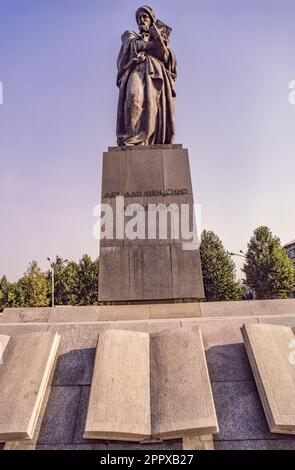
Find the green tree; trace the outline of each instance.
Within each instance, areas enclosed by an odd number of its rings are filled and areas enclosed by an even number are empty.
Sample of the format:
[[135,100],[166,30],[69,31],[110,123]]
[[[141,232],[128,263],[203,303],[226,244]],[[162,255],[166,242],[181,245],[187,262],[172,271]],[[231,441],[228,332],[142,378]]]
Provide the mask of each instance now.
[[16,306],[33,307],[41,307],[49,305],[49,286],[48,281],[45,274],[41,270],[38,265],[36,261],[32,261],[29,266],[24,275],[17,283],[17,294],[19,298],[18,305]]
[[225,250],[222,242],[214,232],[205,230],[202,234],[200,250],[205,293],[207,301],[241,300],[242,296],[242,290],[239,282],[236,281],[236,267],[228,252]]
[[243,268],[246,278],[245,283],[255,291],[257,299],[287,298],[289,294],[295,287],[295,270],[292,261],[290,260],[286,251],[281,245],[279,237],[273,236],[268,227],[262,226],[255,230],[251,239],[248,245],[248,250],[246,256],[246,262]]
[[[73,262],[67,263],[61,257],[57,256],[55,262],[53,263],[55,284],[54,290],[55,294],[55,305],[98,305],[98,280],[99,264],[98,260],[92,261],[90,257],[85,254],[78,263]],[[51,273],[50,271],[46,274],[51,287]]]
[[2,311],[6,308],[19,307],[25,307],[25,302],[24,293],[22,288],[19,282],[13,283],[9,282],[5,276],[3,276],[0,281],[0,311]]
[[98,284],[99,264],[99,260],[97,259],[93,261],[91,259],[86,253],[79,262],[78,269],[78,282],[77,286],[78,304],[81,305],[98,305]]
[[[64,305],[77,305],[77,282],[78,274],[77,276],[78,267],[77,263],[73,262],[66,263],[60,256],[56,256],[56,260],[53,264],[54,272],[54,285],[55,305],[59,306]],[[51,290],[51,270],[47,274],[47,278],[50,285],[50,292]]]

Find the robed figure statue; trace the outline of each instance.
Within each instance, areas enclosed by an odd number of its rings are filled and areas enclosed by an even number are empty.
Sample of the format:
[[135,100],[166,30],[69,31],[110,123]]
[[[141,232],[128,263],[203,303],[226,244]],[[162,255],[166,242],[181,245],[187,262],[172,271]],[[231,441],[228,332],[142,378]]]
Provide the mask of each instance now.
[[160,144],[169,144],[173,143],[175,132],[174,116],[175,100],[174,84],[176,77],[176,56],[168,46],[168,41],[171,28],[155,18],[155,13],[151,7],[143,6],[136,11],[136,18],[139,29],[139,34],[127,30],[122,36],[122,44],[117,63],[118,71],[117,84],[119,88],[119,96],[117,122],[117,142],[119,146],[149,145]]

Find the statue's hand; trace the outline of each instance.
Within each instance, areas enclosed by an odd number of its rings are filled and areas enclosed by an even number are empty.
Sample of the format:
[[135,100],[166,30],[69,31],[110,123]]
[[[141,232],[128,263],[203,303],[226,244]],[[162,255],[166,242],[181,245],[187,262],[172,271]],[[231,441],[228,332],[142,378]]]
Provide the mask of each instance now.
[[152,26],[151,26],[149,31],[150,37],[151,40],[158,39],[160,37],[159,32],[157,28],[153,23]]

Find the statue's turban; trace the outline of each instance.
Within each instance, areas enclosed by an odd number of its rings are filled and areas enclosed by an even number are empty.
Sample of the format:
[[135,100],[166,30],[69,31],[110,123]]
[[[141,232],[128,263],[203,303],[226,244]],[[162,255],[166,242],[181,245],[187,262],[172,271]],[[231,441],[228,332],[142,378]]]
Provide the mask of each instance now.
[[150,7],[145,5],[138,8],[135,15],[137,21],[138,17],[138,15],[140,11],[145,11],[150,17],[153,23],[156,21],[156,18],[154,10]]

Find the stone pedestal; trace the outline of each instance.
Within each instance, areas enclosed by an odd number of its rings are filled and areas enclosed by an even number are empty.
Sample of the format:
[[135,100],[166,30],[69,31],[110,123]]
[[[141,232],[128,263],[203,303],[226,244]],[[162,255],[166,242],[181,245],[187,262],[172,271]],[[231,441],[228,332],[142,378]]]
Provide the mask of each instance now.
[[[102,203],[107,205],[113,212],[112,221],[108,216],[108,237],[100,239],[100,258],[99,299],[104,302],[117,303],[151,301],[182,301],[204,299],[204,293],[199,250],[196,245],[192,245],[195,240],[191,234],[187,239],[187,231],[193,231],[193,219],[194,203],[189,164],[188,151],[180,145],[158,145],[150,147],[112,148],[103,155],[102,189]],[[129,225],[133,223],[133,229],[126,234]],[[102,224],[102,232],[106,232],[106,225]],[[110,225],[113,238],[110,239]],[[186,219],[189,223],[185,224]]]

